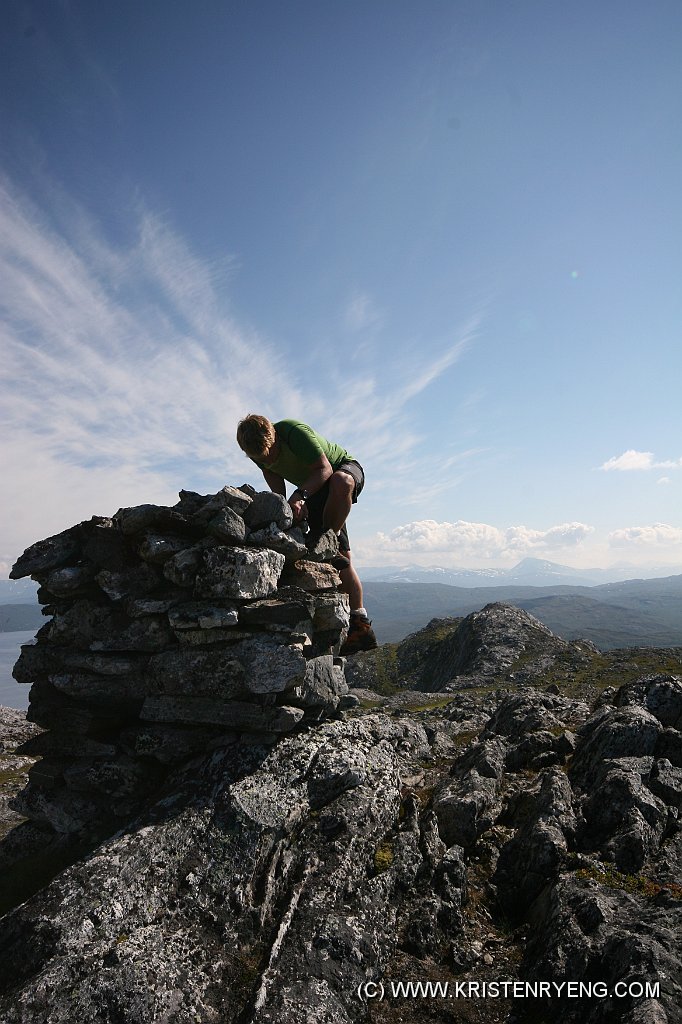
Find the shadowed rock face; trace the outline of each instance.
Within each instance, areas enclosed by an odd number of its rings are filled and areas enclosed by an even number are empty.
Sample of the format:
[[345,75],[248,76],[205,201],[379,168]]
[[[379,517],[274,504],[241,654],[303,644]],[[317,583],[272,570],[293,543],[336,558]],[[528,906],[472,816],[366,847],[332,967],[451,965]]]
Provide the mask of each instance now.
[[[19,682],[32,684],[28,717],[47,731],[22,752],[43,757],[29,769],[28,785],[14,799],[15,810],[65,841],[92,842],[128,822],[163,783],[169,765],[218,744],[224,746],[245,736],[267,743],[303,724],[333,716],[347,690],[341,663],[331,654],[348,624],[348,599],[338,591],[339,576],[331,566],[314,560],[334,557],[339,545],[332,531],[309,553],[301,530],[292,528],[292,510],[281,495],[227,486],[213,496],[182,492],[175,508],[148,504],[119,510],[112,518],[97,517],[29,547],[11,571],[14,579],[30,574],[41,584],[39,598],[51,620],[38,632],[36,644],[25,646],[13,673]],[[280,582],[286,566],[287,583]]]
[[[53,1022],[172,1021],[308,1021],[313,993],[318,1000],[319,1020],[359,1020],[364,1011],[354,994],[360,981],[381,975],[396,948],[398,919],[417,874],[427,884],[444,852],[427,819],[421,826],[413,805],[399,828],[400,774],[407,774],[405,755],[424,754],[429,749],[422,726],[379,717],[319,726],[311,733],[282,740],[274,749],[233,747],[196,761],[172,779],[164,797],[120,837],[102,845],[91,857],[67,870],[46,889],[2,920],[0,970],[4,990],[19,989],[1,1003],[3,1021],[46,1020]],[[456,858],[440,869],[438,908],[456,924],[463,900],[464,865]],[[377,865],[377,848],[391,849],[387,863]]]
[[[439,692],[396,690],[389,698],[371,689],[382,651],[351,659],[348,668],[366,665],[357,705],[322,723],[313,717],[337,686],[333,655],[308,657],[304,677],[294,688],[303,727],[267,746],[260,734],[218,738],[213,726],[195,724],[190,736],[177,722],[157,732],[153,720],[124,727],[120,740],[140,756],[117,761],[116,785],[140,793],[146,781],[134,775],[144,750],[165,772],[119,829],[0,920],[0,1019],[15,1024],[202,1022],[362,1022],[483,1021],[529,1024],[555,1019],[575,1024],[668,1024],[681,1020],[682,990],[682,732],[682,660],[672,652],[620,652],[610,660],[555,638],[523,612],[491,606],[438,639],[430,630],[428,662],[453,672]],[[603,982],[607,993],[599,998],[465,999],[387,999],[367,1007],[355,994],[363,980],[389,985],[392,979],[477,983],[516,979],[531,982]],[[239,605],[238,628],[258,621],[295,628],[303,612],[323,629],[339,628],[331,593],[309,605],[313,591],[280,580],[279,599],[255,598]],[[166,665],[164,653],[146,654],[156,689],[149,702],[204,699],[182,693],[183,681],[228,671],[213,650],[178,644],[178,660]],[[228,601],[218,622],[194,601],[169,619],[174,630],[230,629]],[[248,667],[249,638],[234,640],[242,670],[253,673],[271,714],[284,711],[258,655]],[[118,651],[106,660],[112,684],[130,674],[132,653]],[[614,996],[616,982],[660,983],[658,993]],[[103,675],[100,651],[74,653],[82,672]],[[86,785],[70,753],[71,789]],[[153,509],[130,519],[127,529],[157,516]],[[37,755],[45,734],[28,741]],[[643,663],[660,670],[642,674]]]

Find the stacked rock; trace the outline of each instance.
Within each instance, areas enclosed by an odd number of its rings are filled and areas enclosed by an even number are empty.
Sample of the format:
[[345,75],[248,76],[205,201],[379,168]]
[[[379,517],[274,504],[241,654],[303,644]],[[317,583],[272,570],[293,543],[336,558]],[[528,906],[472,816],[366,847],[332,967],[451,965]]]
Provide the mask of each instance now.
[[39,600],[52,620],[39,630],[35,643],[24,647],[13,673],[19,683],[32,683],[28,718],[48,730],[26,742],[21,752],[42,758],[32,767],[29,784],[14,804],[25,816],[62,834],[89,834],[94,827],[128,819],[179,762],[214,747],[241,741],[271,743],[281,734],[334,713],[347,693],[342,661],[332,654],[348,625],[348,597],[338,591],[339,575],[329,562],[339,550],[331,530],[309,551],[303,531],[292,525],[292,512],[284,497],[243,485],[205,496],[183,490],[175,507],[145,505],[120,510],[111,518],[96,517],[29,547],[10,572],[13,580],[29,575],[40,583]]

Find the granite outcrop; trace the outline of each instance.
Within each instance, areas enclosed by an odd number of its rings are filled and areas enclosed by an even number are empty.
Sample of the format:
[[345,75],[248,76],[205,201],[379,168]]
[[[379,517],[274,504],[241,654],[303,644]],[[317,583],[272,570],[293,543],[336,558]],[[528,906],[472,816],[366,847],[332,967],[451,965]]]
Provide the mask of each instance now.
[[[472,1022],[534,1024],[556,1018],[574,1024],[678,1024],[682,1019],[682,652],[633,650],[603,654],[585,643],[565,643],[519,609],[490,604],[466,624],[432,625],[409,641],[410,672],[400,679],[401,660],[391,648],[352,657],[346,665],[349,680],[363,683],[324,705],[307,704],[298,685],[267,691],[268,672],[292,672],[289,654],[260,674],[260,657],[239,655],[254,707],[303,711],[296,725],[285,731],[240,731],[200,722],[149,723],[206,738],[165,760],[134,750],[125,756],[163,771],[116,831],[105,835],[0,919],[0,1016],[10,1024],[68,1024],[79,1019],[99,1024],[322,1022],[397,1024]],[[170,650],[204,656],[213,645],[183,644],[179,637],[166,651],[145,651],[149,686],[163,680],[170,693],[146,693],[141,704],[213,677],[215,665],[150,663]],[[164,612],[169,630],[242,630],[275,596],[233,598],[238,621],[229,627],[221,616],[228,610],[215,595],[221,624],[202,626],[196,613],[176,606]],[[309,644],[302,643],[306,664],[331,656],[320,649],[328,640],[335,590],[306,590],[316,598]],[[288,602],[291,572],[329,580],[329,565],[285,556],[275,591]],[[128,658],[129,652],[78,647],[80,654]],[[424,663],[440,667],[429,691]],[[450,987],[405,991],[403,982]],[[210,563],[199,558],[193,584]],[[193,592],[184,603],[206,600]]]

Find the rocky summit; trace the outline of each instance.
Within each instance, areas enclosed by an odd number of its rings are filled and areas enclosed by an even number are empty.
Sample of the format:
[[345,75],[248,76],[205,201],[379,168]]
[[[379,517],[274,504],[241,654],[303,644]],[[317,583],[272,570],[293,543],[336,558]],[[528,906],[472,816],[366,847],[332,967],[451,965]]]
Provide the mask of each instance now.
[[7,831],[0,845],[5,913],[0,920],[0,1019],[8,1024],[103,1024],[452,1022],[673,1024],[682,1020],[682,651],[643,649],[601,652],[588,642],[564,642],[523,611],[495,603],[464,619],[437,619],[406,640],[345,661],[334,656],[348,618],[332,566],[333,538],[310,552],[276,497],[230,487],[215,495],[182,495],[175,507],[142,506],[84,524],[29,549],[14,570],[37,578],[50,620],[20,658],[15,675],[32,686],[28,723],[9,713],[0,719]]

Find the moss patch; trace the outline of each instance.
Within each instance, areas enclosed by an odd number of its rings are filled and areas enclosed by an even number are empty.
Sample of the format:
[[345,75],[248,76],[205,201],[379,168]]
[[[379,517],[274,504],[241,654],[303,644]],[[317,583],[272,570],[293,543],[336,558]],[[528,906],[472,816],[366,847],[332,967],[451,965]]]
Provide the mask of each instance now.
[[376,681],[371,687],[384,696],[390,696],[400,692],[397,651],[398,644],[385,644],[377,649],[374,658]]
[[391,840],[384,840],[378,846],[374,855],[374,867],[376,872],[380,873],[389,869],[393,862],[394,858],[393,845]]
[[456,698],[456,694],[451,694],[446,697],[418,704],[406,704],[401,706],[401,710],[412,713],[427,712],[436,709],[440,709],[445,707],[452,703]]
[[624,874],[614,869],[607,868],[603,871],[593,867],[578,869],[575,873],[577,877],[583,880],[592,880],[609,888],[621,890],[636,895],[640,895],[652,899],[664,891],[677,900],[682,900],[682,886],[674,883],[658,883],[654,880],[643,876]]

